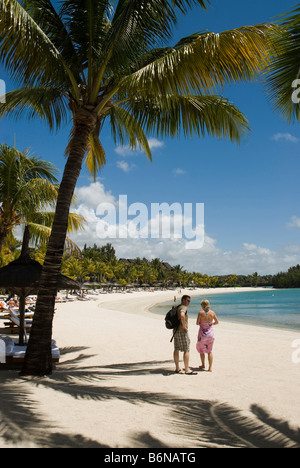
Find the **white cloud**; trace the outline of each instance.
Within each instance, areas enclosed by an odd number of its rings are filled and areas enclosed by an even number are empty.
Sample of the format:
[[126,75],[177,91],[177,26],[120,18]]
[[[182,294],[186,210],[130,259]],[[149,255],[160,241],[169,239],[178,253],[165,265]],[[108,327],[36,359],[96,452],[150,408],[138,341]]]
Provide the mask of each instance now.
[[299,218],[295,216],[294,215],[291,219],[291,222],[287,223],[287,227],[289,228],[296,227],[300,228],[300,218]]
[[175,175],[182,175],[186,174],[186,171],[180,168],[176,168],[178,169],[174,169],[173,172]]
[[296,137],[289,133],[278,133],[274,135],[273,135],[272,139],[275,141],[285,140],[286,141],[294,143],[298,143],[300,140],[300,139]]
[[[123,157],[132,156],[138,155],[143,153],[143,150],[136,149],[134,150],[128,145],[126,145],[122,146],[120,145],[115,148],[115,152],[119,155]],[[155,150],[156,149],[161,148],[164,146],[164,142],[157,140],[159,139],[153,138],[149,138],[148,141],[149,146],[151,150]]]
[[[121,226],[117,225],[118,218],[113,216],[110,220],[106,218],[99,223],[101,214],[113,207],[116,211],[126,206],[125,201],[119,202],[101,183],[96,182],[87,187],[82,187],[76,191],[80,202],[76,211],[85,217],[87,221],[86,229],[72,235],[72,239],[82,248],[84,244],[91,245],[103,245],[110,241],[116,249],[117,257],[133,258],[144,257],[151,259],[158,257],[162,260],[174,265],[179,264],[189,271],[195,271],[211,275],[238,274],[251,274],[256,271],[260,274],[275,274],[281,271],[286,271],[290,267],[300,263],[300,245],[289,245],[278,251],[249,242],[243,243],[240,247],[227,251],[218,247],[217,239],[206,232],[203,246],[201,237],[195,240],[179,237],[181,238],[149,238],[148,233],[159,234],[159,219],[151,212],[146,223],[140,223],[140,234],[137,234],[138,214],[141,204],[137,204],[128,216],[129,222],[120,221]],[[99,237],[102,228],[112,236],[107,238]],[[300,227],[300,218],[292,217],[292,224]],[[185,226],[191,224],[193,220],[186,216],[185,221]],[[168,224],[166,215],[162,217],[162,222]],[[179,218],[175,215],[174,220],[175,229]],[[116,239],[116,231],[118,227],[120,234]],[[97,207],[101,202],[101,210],[97,211]],[[134,216],[134,220],[130,222],[130,216]],[[203,225],[197,227],[204,230]]]
[[117,161],[117,163],[116,163],[118,168],[122,170],[126,173],[130,172],[135,166],[134,164],[129,165],[126,161]]
[[149,138],[148,141],[151,151],[153,149],[164,147],[164,142],[157,140],[159,139],[153,138]]
[[122,146],[118,146],[115,148],[115,152],[121,156],[124,157],[132,155],[136,153],[136,149],[135,151],[131,149],[129,145],[126,145]]
[[77,188],[75,192],[77,205],[82,201],[84,205],[90,208],[96,208],[101,203],[107,202],[115,204],[117,199],[112,195],[110,191],[106,192],[104,185],[99,182],[94,182],[88,186],[84,186]]

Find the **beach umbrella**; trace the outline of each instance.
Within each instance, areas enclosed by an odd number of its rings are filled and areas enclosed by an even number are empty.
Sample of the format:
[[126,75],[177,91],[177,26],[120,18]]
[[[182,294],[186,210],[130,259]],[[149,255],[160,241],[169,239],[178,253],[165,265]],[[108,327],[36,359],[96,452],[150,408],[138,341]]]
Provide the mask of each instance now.
[[[27,296],[38,293],[40,279],[42,271],[42,265],[38,262],[30,258],[29,255],[23,255],[16,260],[10,263],[6,266],[0,269],[0,288],[7,289],[11,294],[15,294],[19,296],[20,331],[19,332],[19,345],[24,345],[25,300]],[[69,290],[76,289],[80,289],[80,285],[75,281],[61,274],[59,277],[58,289],[64,289]]]

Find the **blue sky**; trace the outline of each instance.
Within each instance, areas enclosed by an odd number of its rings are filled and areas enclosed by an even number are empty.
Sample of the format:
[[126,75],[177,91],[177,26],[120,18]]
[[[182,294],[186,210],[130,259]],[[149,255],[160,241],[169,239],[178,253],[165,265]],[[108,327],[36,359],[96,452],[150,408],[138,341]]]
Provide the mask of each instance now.
[[[279,115],[274,113],[261,85],[257,83],[242,83],[228,86],[222,91],[248,118],[253,131],[238,145],[228,141],[209,138],[152,140],[153,148],[153,163],[149,162],[142,152],[130,152],[123,148],[116,148],[107,129],[102,134],[101,140],[107,154],[107,163],[94,184],[84,168],[78,183],[78,211],[86,216],[89,223],[84,233],[77,234],[74,239],[79,245],[112,242],[119,257],[158,257],[173,264],[180,264],[186,269],[209,274],[249,274],[255,271],[261,274],[276,273],[300,262],[300,191],[299,187],[300,159],[300,124],[288,125]],[[118,239],[98,240],[96,230],[97,218],[95,212],[97,203],[108,201],[115,203],[120,195],[128,195],[128,203],[145,203],[148,207],[155,202],[205,203],[205,242],[201,249],[186,250],[184,240]],[[271,21],[275,16],[292,10],[297,1],[264,0],[247,2],[235,0],[211,0],[211,6],[207,12],[197,8],[182,19],[174,37],[174,43],[182,37],[204,29],[215,32],[247,25]],[[42,158],[52,161],[62,172],[65,163],[64,152],[69,136],[69,126],[52,135],[45,125],[37,121],[15,121],[5,118],[0,121],[0,141],[11,144],[16,140],[16,147],[21,150],[28,147]],[[0,67],[0,78],[5,80],[8,91],[16,87]]]

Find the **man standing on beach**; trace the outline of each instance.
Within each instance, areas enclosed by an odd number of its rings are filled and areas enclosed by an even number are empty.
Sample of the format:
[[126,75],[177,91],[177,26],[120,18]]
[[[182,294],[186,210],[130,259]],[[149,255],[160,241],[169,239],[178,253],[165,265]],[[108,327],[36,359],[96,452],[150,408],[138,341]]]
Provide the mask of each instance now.
[[188,332],[188,318],[187,307],[189,306],[191,299],[189,295],[183,295],[181,301],[181,305],[177,308],[178,319],[180,320],[180,324],[174,337],[174,360],[176,368],[174,373],[182,373],[179,364],[179,352],[183,352],[183,357],[185,372],[185,374],[189,375],[193,375],[197,374],[189,369],[189,358],[190,344],[190,340]]

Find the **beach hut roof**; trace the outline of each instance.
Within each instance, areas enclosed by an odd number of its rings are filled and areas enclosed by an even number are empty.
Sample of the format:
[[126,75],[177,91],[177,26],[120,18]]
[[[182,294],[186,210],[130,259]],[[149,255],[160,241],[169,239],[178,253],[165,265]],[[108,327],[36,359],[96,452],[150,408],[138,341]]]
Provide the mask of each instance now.
[[[26,294],[29,294],[38,291],[39,283],[42,270],[42,265],[38,262],[27,256],[20,257],[6,266],[0,269],[0,288],[4,288],[16,293],[17,295],[19,290],[26,290]],[[80,289],[79,283],[61,274],[59,277],[58,289]]]

